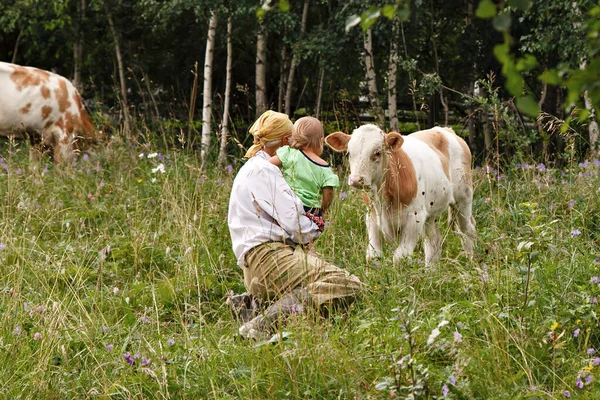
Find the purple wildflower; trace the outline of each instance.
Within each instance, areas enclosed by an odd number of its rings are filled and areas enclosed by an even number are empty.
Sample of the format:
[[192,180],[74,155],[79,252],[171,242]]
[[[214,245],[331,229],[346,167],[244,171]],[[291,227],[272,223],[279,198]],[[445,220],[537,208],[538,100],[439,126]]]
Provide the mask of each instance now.
[[170,347],[171,346],[175,344],[175,340],[173,338],[169,338],[167,341],[167,343]]
[[0,241],[0,251],[5,250],[7,246],[6,245],[5,243],[1,243]]
[[462,334],[457,331],[454,331],[453,335],[454,337],[454,341],[457,343],[461,343],[463,339],[463,338]]
[[600,277],[598,276],[592,276],[590,280],[591,280],[592,283],[600,283]]
[[125,355],[124,353],[123,356],[125,360],[129,365],[133,365],[135,364],[135,360],[132,358],[130,353],[128,351]]
[[442,392],[442,396],[444,396],[444,397],[449,393],[449,389],[447,385],[443,385]]
[[454,376],[450,376],[449,379],[450,384],[454,386],[456,385],[456,380]]
[[341,192],[339,196],[340,201],[341,200],[344,200],[347,196],[346,192]]
[[584,385],[582,380],[580,376],[577,376],[576,382],[576,386],[580,389],[582,389]]
[[48,173],[49,172],[47,167],[46,167],[42,170],[42,174],[44,175]]
[[220,185],[224,182],[220,179],[218,179],[217,182],[218,185]]
[[580,329],[578,328],[574,330],[573,335],[576,339],[577,338],[580,332]]
[[38,341],[42,339],[42,334],[40,332],[36,332],[33,337],[34,340]]
[[595,349],[593,348],[588,348],[587,351],[587,355],[591,355],[595,354]]
[[588,375],[587,377],[586,375],[585,382],[586,384],[590,384],[593,380],[593,376],[592,375]]
[[14,334],[19,335],[22,333],[22,328],[20,326],[16,326],[13,331]]
[[600,357],[597,357],[592,360],[594,361],[592,361],[594,366],[596,366],[600,365]]
[[228,165],[224,168],[226,169],[228,173],[232,173],[233,169],[232,165]]
[[88,160],[89,158],[89,156],[86,152],[83,156],[83,160]]
[[570,398],[571,396],[570,392],[568,390],[564,390],[566,391],[562,391],[564,392],[562,393],[565,398]]
[[582,232],[580,230],[576,229],[572,230],[571,234],[573,238],[577,237],[577,236],[581,235]]
[[147,358],[143,356],[142,359],[142,363],[141,361],[142,366],[146,366],[150,365],[151,361],[151,359],[147,359]]
[[572,200],[568,202],[568,208],[570,209],[574,208],[574,206],[576,202],[575,200]]
[[17,175],[21,175],[22,174],[22,170],[20,169],[18,169],[15,171]]
[[597,304],[598,302],[597,296],[596,298],[595,296],[590,298],[590,303],[593,304]]
[[115,348],[114,347],[112,344],[107,344],[105,347],[106,350],[110,352],[111,351]]

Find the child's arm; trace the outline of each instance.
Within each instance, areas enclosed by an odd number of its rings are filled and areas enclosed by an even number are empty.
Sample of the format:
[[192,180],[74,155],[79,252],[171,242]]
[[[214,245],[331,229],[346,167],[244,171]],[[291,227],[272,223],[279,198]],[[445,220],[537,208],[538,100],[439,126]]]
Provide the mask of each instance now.
[[321,211],[324,215],[326,211],[327,211],[331,204],[333,200],[333,193],[334,195],[333,187],[327,186],[322,188],[322,194]]
[[273,156],[269,159],[269,162],[276,166],[280,168],[282,168],[282,163],[280,159],[277,155]]

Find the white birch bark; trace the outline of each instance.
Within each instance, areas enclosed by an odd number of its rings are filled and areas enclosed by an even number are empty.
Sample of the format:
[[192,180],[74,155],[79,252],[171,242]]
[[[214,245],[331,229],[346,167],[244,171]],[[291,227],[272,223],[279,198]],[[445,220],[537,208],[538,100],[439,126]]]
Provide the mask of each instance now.
[[365,32],[364,39],[365,60],[367,84],[370,102],[377,125],[383,129],[385,126],[385,119],[383,110],[380,104],[376,80],[376,75],[372,52],[372,30],[369,29]]
[[202,126],[201,160],[204,162],[210,146],[211,138],[211,122],[212,100],[212,70],[216,29],[218,20],[216,12],[211,12],[211,17],[209,22],[209,26],[206,45],[204,72],[203,101]]
[[321,65],[320,68],[319,77],[317,87],[317,92],[315,117],[318,119],[320,118],[321,104],[323,87],[324,83],[324,79],[325,69],[323,65]]
[[266,50],[267,36],[266,25],[263,19],[259,23],[259,28],[257,36],[256,70],[255,74],[256,87],[255,91],[256,109],[256,117],[258,118],[261,114],[267,110],[266,97]]
[[392,21],[392,32],[390,54],[388,72],[388,109],[390,126],[390,130],[393,131],[398,132],[399,128],[397,113],[397,74],[398,54],[399,48],[398,44],[399,32],[399,21],[396,15]]
[[232,18],[229,16],[227,27],[227,50],[226,73],[226,82],[223,118],[221,126],[221,138],[218,160],[218,164],[221,168],[225,163],[227,154],[226,149],[229,133],[229,114],[231,93],[232,71],[233,48],[232,43],[232,31],[233,27]]

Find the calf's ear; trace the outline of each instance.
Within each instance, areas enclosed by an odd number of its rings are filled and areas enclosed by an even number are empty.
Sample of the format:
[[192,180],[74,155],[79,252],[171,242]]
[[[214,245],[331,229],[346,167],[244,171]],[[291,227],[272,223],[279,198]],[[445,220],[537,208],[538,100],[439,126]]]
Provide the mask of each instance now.
[[395,150],[401,147],[404,141],[403,137],[398,133],[396,132],[391,132],[385,135],[385,143],[386,147],[392,150]]
[[351,135],[339,131],[329,134],[325,139],[325,143],[335,151],[340,152],[348,150],[348,143],[351,137]]

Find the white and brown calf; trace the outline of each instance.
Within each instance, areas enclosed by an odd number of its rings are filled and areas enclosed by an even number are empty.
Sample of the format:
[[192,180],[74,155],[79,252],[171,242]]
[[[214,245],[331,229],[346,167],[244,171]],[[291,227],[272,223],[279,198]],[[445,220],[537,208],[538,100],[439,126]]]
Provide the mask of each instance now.
[[[93,140],[96,134],[89,116],[83,105],[81,97],[70,81],[59,75],[41,69],[0,62],[0,135],[20,137],[27,136],[38,141],[41,147],[49,147],[53,149],[54,162],[59,163],[69,160],[72,156],[76,140],[78,136]],[[34,148],[31,153],[33,157],[38,150]]]
[[437,223],[438,216],[451,207],[459,229],[464,250],[472,254],[476,237],[475,224],[472,215],[472,204],[471,153],[466,143],[449,128],[437,127],[403,136],[395,132],[385,133],[375,125],[365,125],[358,128],[350,135],[340,132],[331,133],[324,141],[336,151],[347,151],[349,156],[350,172],[348,184],[354,187],[370,189],[372,193],[371,207],[366,219],[369,241],[367,262],[382,256],[381,235],[389,242],[400,242],[394,253],[394,262],[398,262],[402,257],[411,256],[420,236],[424,234],[425,261],[428,266],[440,260],[442,239]]

